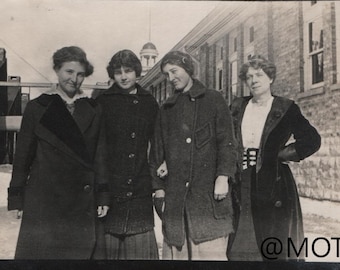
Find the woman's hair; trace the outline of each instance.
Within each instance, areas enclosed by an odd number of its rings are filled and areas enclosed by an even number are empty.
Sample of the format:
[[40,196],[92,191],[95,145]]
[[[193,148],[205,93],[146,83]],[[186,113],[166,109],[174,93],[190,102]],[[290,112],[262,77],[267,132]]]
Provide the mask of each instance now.
[[246,81],[246,77],[249,67],[252,67],[256,69],[261,69],[265,72],[268,77],[274,81],[276,77],[276,66],[261,55],[253,55],[248,61],[248,62],[243,64],[241,67],[239,74],[239,78],[244,81]]
[[188,73],[190,77],[192,77],[194,73],[194,66],[193,61],[190,55],[186,53],[184,53],[180,51],[172,51],[168,53],[162,58],[161,65],[161,70],[163,73],[163,68],[164,68],[166,64],[176,65],[181,67]]
[[114,54],[109,63],[107,67],[107,71],[110,78],[114,79],[114,70],[119,69],[123,66],[125,67],[132,68],[135,72],[138,78],[141,74],[142,70],[142,66],[140,61],[136,55],[130,50],[122,50]]
[[80,48],[76,46],[71,46],[69,47],[64,47],[56,51],[53,55],[53,61],[54,67],[53,65],[54,70],[56,70],[60,69],[64,62],[78,62],[84,66],[85,68],[85,75],[86,77],[92,74],[94,69],[91,63],[87,60],[86,53]]

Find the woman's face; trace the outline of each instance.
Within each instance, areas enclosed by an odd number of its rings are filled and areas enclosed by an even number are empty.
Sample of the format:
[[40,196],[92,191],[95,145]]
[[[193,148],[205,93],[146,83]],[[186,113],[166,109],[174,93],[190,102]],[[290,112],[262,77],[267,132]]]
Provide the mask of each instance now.
[[171,83],[172,83],[176,90],[185,90],[183,91],[189,90],[193,83],[192,79],[188,73],[182,67],[175,65],[170,64],[166,64],[163,68],[163,72],[168,78]]
[[267,74],[260,68],[256,69],[252,67],[249,67],[248,70],[246,77],[246,83],[251,93],[254,97],[258,97],[263,95],[266,94],[270,94],[270,86],[273,80],[269,78]]
[[115,83],[117,83],[119,87],[125,90],[130,91],[134,90],[136,87],[136,80],[137,78],[135,70],[129,67],[126,67],[122,66],[121,68],[117,69],[114,70],[114,75],[113,73]]
[[55,70],[56,73],[58,77],[58,80],[59,86],[63,92],[65,92],[68,96],[72,98],[76,93],[79,89],[85,78],[85,66],[80,63],[76,61],[73,61],[69,62],[64,62],[60,68]]

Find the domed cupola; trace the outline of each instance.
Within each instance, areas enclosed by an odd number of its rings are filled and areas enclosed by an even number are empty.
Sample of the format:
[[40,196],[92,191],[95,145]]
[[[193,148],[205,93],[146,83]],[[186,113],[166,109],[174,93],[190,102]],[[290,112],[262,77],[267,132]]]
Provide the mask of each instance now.
[[149,42],[147,42],[142,48],[142,49],[140,52],[140,57],[142,65],[142,72],[141,76],[143,76],[153,67],[156,62],[157,56],[158,56],[158,52],[155,45],[153,43]]

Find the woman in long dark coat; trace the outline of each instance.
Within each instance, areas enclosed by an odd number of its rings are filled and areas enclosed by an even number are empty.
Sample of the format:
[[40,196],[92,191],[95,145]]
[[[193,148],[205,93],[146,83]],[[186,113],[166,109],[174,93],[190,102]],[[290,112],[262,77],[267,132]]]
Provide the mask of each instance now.
[[[240,147],[241,158],[239,162],[239,171],[237,175],[234,196],[236,219],[236,233],[230,238],[228,255],[231,260],[263,260],[272,259],[287,260],[291,259],[298,260],[304,258],[303,250],[300,254],[293,253],[293,245],[298,252],[304,239],[302,216],[298,193],[294,179],[287,162],[293,161],[297,162],[311,155],[319,149],[321,141],[319,134],[313,126],[307,121],[294,101],[282,97],[272,96],[270,87],[275,79],[276,67],[261,56],[255,55],[241,68],[240,77],[250,89],[251,96],[235,99],[231,106],[232,115],[236,134]],[[276,238],[282,243],[281,250],[279,244],[276,249],[280,254],[270,254],[273,246],[267,246],[269,238]],[[294,135],[294,142],[288,143],[290,136]],[[290,254],[288,254],[288,242],[290,246]]]
[[[163,252],[163,259],[188,260],[227,260],[226,251],[228,235],[233,231],[232,220],[231,198],[229,194],[229,181],[236,171],[236,142],[233,132],[231,115],[227,105],[221,94],[214,90],[208,89],[200,82],[193,78],[194,66],[190,55],[179,51],[175,51],[167,53],[162,60],[161,69],[175,88],[175,94],[168,98],[161,108],[156,124],[150,159],[153,177],[153,186],[155,190],[155,208],[162,218],[164,239]],[[160,178],[168,172],[168,176],[164,179]]]
[[64,47],[53,54],[54,69],[58,77],[58,83],[57,87],[35,99],[29,102],[24,113],[13,166],[13,173],[8,192],[8,210],[23,210],[23,216],[15,255],[15,259],[91,259],[96,243],[96,224],[97,216],[105,216],[109,204],[107,195],[105,191],[107,182],[105,168],[105,139],[101,121],[101,108],[94,100],[87,98],[80,88],[84,78],[93,73],[93,68],[86,58],[86,54],[79,47]]

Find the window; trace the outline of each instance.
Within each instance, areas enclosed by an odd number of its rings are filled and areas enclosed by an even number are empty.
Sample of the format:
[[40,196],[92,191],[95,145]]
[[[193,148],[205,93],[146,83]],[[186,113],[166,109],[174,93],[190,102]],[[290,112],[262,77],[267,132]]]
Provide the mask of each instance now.
[[230,68],[231,86],[231,90],[232,96],[237,96],[237,90],[238,74],[237,65],[237,61],[233,61],[232,63],[231,61]]
[[255,36],[254,23],[255,25],[254,19],[253,17],[249,17],[244,23],[244,33],[243,40],[244,38],[243,57],[244,55],[243,60],[245,63],[249,59],[248,57],[254,54],[254,42]]
[[224,71],[220,70],[218,72],[218,90],[221,90],[223,87],[223,72]]
[[324,81],[324,37],[323,20],[322,11],[323,7],[318,4],[311,6],[308,2],[304,4],[304,31],[305,35],[304,37],[306,41],[304,44],[305,48],[305,56],[304,54],[305,62],[304,70],[305,84],[305,89],[307,90],[319,87],[323,85]]
[[335,2],[335,8],[336,16],[335,14],[337,24],[335,26],[336,32],[335,37],[336,35],[336,51],[337,49],[336,58],[336,63],[337,81],[338,85],[340,82],[340,26],[338,22],[339,22],[340,18],[340,2]]
[[315,84],[323,81],[323,37],[322,22],[320,22],[321,18],[319,18],[319,20],[315,22],[310,22],[309,25],[309,54],[311,59],[312,79],[312,84]]
[[235,37],[234,40],[234,52],[238,51],[237,50],[237,37]]
[[224,61],[224,46],[223,48],[224,42],[223,44],[224,39],[220,39],[220,40],[216,42],[216,71],[214,80],[215,80],[216,89],[219,90],[223,90],[224,85],[223,84],[223,79],[224,69],[223,65]]
[[252,43],[254,40],[254,27],[253,26],[249,28],[249,43]]

